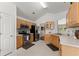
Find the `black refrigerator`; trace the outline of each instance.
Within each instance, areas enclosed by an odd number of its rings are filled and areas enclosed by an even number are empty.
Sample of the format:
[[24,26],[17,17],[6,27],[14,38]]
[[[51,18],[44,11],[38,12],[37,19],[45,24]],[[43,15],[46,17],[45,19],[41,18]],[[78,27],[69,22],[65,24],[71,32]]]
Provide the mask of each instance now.
[[35,38],[35,25],[32,25],[30,31],[32,34],[33,32],[33,38],[34,40],[32,41],[36,41]]

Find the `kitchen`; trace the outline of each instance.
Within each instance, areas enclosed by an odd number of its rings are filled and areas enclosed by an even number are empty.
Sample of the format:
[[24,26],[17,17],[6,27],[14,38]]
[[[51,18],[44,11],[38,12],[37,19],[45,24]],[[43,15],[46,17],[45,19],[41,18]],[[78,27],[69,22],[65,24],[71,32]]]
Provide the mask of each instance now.
[[[14,13],[13,13],[5,12],[10,14],[14,16],[16,16],[12,19],[15,19],[14,24],[16,23],[15,27],[14,25],[15,31],[13,30],[15,35],[12,35],[11,33],[10,37],[14,37],[17,38],[13,41],[15,41],[13,44],[15,48],[11,47],[13,48],[10,49],[14,48],[13,49],[12,51],[14,52],[14,49],[16,51],[22,48],[25,48],[23,49],[28,50],[34,46],[36,45],[34,44],[32,44],[40,41],[43,41],[47,47],[56,51],[59,51],[56,53],[60,54],[57,56],[79,56],[79,42],[78,44],[79,40],[78,41],[79,37],[79,22],[78,18],[79,20],[78,14],[79,16],[79,3],[77,2],[68,2],[70,3],[64,2],[59,3],[57,2],[58,3],[54,2],[47,2],[47,5],[50,7],[46,7],[43,9],[41,9],[41,11],[38,10],[40,9],[36,6],[37,7],[32,7],[33,8],[38,8],[35,10],[36,9],[30,10],[30,7],[28,11],[26,11],[26,10],[28,6],[31,7],[31,5],[32,2],[27,3],[27,2],[24,3],[20,2],[21,3],[16,2],[18,3],[12,3],[17,6],[16,7],[18,7],[17,9],[17,13],[18,17],[15,17],[17,16],[13,14],[15,13],[16,15],[16,9],[14,5],[13,7],[15,8],[13,8]],[[7,53],[8,52],[6,51],[5,51],[1,53],[2,55],[8,55],[12,53],[12,52],[11,52]],[[37,5],[39,6],[39,5],[38,1],[37,3],[33,3],[33,6]],[[23,14],[22,11],[25,12],[25,10],[27,14],[25,15],[28,15],[28,17]],[[25,5],[27,7],[24,9],[20,7],[22,7]],[[5,49],[6,48],[2,47],[4,45],[0,45],[2,46],[0,47]],[[59,7],[61,9],[57,10],[59,9],[55,9]],[[1,8],[1,12],[3,12],[6,10],[3,11],[2,10]],[[0,14],[3,16],[4,16],[4,14]],[[29,19],[33,19],[34,20],[29,20]],[[32,14],[28,14],[29,12]],[[10,24],[12,23],[13,25],[12,21]],[[8,46],[7,50],[9,48]],[[38,55],[40,54],[38,53],[37,53]],[[8,8],[10,7],[7,7],[7,9]],[[2,25],[1,27],[3,28]],[[3,49],[0,49],[0,51],[1,50]],[[3,6],[5,7],[7,6]],[[39,7],[41,8],[43,7]],[[36,15],[40,15],[38,16]],[[36,18],[35,16],[36,16],[37,16]],[[12,24],[11,26],[13,26]],[[39,45],[38,43],[37,45]],[[6,52],[6,53],[6,54],[4,53]],[[31,55],[30,53],[29,55]],[[56,7],[53,7],[54,6]],[[52,7],[54,8],[51,8]],[[7,10],[9,11],[8,9]],[[38,17],[40,17],[38,18],[37,17]],[[35,20],[36,19],[38,20]],[[7,30],[8,32],[8,29]],[[11,45],[11,42],[10,43]]]

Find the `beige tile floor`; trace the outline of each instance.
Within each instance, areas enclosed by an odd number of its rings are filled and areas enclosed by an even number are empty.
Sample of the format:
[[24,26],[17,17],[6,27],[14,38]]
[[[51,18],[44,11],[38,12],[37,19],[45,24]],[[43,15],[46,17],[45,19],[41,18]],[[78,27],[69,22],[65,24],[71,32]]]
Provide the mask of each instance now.
[[21,48],[9,55],[10,56],[59,56],[59,51],[53,51],[47,46],[46,45],[44,42],[45,41],[40,40],[36,42],[33,42],[35,45],[26,50],[25,49]]

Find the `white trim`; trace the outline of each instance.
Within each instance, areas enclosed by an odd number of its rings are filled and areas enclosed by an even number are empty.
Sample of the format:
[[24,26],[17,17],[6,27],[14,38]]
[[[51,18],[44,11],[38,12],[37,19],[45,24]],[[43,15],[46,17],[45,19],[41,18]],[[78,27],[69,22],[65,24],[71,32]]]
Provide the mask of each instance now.
[[23,20],[28,21],[34,23],[36,23],[34,21],[23,18],[24,17],[17,16],[17,18]]
[[17,49],[17,44],[16,46],[17,41],[16,43],[17,37],[17,17],[16,19],[17,15],[16,17],[17,13],[17,8],[15,6],[16,11],[14,12],[16,12],[15,17],[15,50],[14,51],[18,50]]

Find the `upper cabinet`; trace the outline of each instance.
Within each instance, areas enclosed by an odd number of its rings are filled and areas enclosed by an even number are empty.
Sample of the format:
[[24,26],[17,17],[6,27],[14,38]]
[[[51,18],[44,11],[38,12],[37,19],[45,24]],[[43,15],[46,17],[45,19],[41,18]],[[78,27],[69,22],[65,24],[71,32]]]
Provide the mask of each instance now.
[[31,26],[33,23],[26,20],[18,19],[17,20],[17,29],[18,27],[19,29],[21,24],[29,26],[30,29],[31,27]]
[[67,18],[66,16],[67,21],[66,24],[67,22],[67,27],[78,27],[79,25],[79,3],[77,2],[73,2],[70,6],[69,10],[67,14]]

